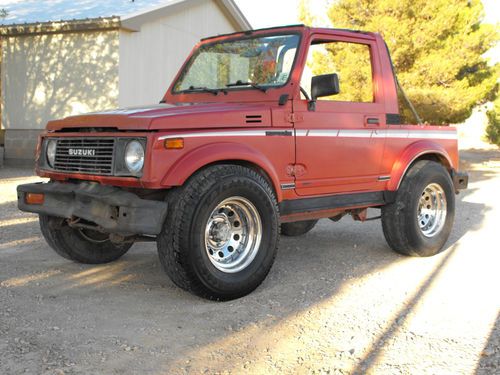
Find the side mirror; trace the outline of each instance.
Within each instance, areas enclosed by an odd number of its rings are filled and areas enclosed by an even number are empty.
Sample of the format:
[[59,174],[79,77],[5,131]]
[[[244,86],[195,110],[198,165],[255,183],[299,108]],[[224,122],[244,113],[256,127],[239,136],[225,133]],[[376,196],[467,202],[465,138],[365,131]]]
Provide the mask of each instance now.
[[319,97],[321,97],[339,94],[340,90],[339,85],[339,79],[337,73],[328,74],[316,76],[312,77],[311,86],[311,100],[315,101]]
[[316,76],[312,77],[311,84],[311,100],[309,103],[309,110],[314,111],[317,98],[320,97],[335,95],[339,94],[340,91],[338,74],[334,73],[332,74],[328,74]]

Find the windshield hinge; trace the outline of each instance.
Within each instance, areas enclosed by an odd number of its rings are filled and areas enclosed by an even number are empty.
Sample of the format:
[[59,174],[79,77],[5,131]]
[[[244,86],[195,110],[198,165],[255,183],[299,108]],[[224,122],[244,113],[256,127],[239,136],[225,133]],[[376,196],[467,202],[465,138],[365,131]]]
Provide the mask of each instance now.
[[303,121],[303,115],[298,113],[290,112],[291,113],[287,113],[287,121],[293,123],[295,123]]

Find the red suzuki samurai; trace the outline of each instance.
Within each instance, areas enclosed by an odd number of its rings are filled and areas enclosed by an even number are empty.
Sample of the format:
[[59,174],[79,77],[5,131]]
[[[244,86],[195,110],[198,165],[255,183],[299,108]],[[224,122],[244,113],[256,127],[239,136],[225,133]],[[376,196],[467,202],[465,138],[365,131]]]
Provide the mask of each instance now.
[[337,221],[347,213],[357,220],[366,221],[368,208],[380,209],[383,232],[390,247],[401,254],[416,256],[432,256],[443,248],[453,225],[456,193],[468,185],[468,174],[458,171],[457,133],[453,127],[423,125],[409,102],[419,125],[407,125],[402,119],[398,98],[406,98],[397,81],[386,44],[379,34],[349,30],[314,28],[298,25],[221,35],[201,40],[182,67],[159,105],[86,114],[49,122],[38,143],[36,171],[38,175],[49,178],[50,182],[18,185],[18,205],[21,210],[39,214],[41,230],[48,244],[61,256],[77,262],[95,264],[113,261],[125,254],[135,241],[156,241],[160,260],[168,276],[180,287],[206,298],[224,300],[240,297],[254,290],[266,278],[276,255],[280,234],[293,236],[307,233],[321,217]]

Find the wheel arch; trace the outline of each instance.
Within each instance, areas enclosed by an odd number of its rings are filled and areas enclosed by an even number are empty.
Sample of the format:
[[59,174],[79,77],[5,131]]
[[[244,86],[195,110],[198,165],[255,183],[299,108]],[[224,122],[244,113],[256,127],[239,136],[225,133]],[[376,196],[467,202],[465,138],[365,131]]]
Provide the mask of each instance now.
[[162,180],[161,184],[166,187],[181,186],[187,181],[189,177],[201,170],[210,166],[221,164],[230,164],[241,165],[253,169],[265,178],[273,189],[279,203],[282,199],[279,179],[278,175],[274,167],[267,157],[257,150],[243,144],[226,142],[202,146],[188,153],[175,163],[165,174]]
[[450,174],[454,168],[453,162],[445,149],[438,143],[430,141],[420,141],[414,143],[406,148],[393,165],[390,181],[388,185],[388,190],[393,191],[398,190],[401,183],[404,177],[410,169],[412,165],[421,160],[431,160],[437,162],[445,167]]

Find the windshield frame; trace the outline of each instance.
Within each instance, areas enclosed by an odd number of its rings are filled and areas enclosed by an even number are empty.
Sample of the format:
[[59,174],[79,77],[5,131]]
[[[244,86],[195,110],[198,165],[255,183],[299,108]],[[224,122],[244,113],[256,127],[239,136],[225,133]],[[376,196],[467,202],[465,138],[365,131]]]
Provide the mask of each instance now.
[[[200,48],[215,45],[221,43],[229,43],[235,41],[255,39],[276,36],[282,36],[293,35],[298,36],[296,52],[290,70],[287,80],[283,84],[277,85],[262,85],[268,91],[275,89],[280,89],[286,86],[290,83],[298,61],[302,46],[303,33],[296,30],[285,30],[281,32],[258,33],[247,35],[234,37],[210,42],[203,42],[196,47],[191,54],[188,59],[182,67],[180,72],[174,80],[171,85],[170,93],[173,95],[200,94],[206,94],[206,92],[199,90],[191,90],[187,89],[183,90],[174,90],[177,85],[185,76],[197,57]],[[253,86],[230,86],[232,87],[214,88],[214,90],[218,90],[225,95],[232,92],[239,91],[260,91]],[[261,93],[266,94],[266,92]]]

